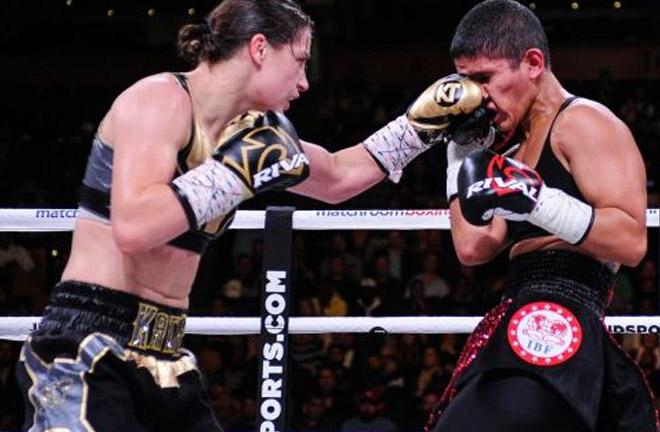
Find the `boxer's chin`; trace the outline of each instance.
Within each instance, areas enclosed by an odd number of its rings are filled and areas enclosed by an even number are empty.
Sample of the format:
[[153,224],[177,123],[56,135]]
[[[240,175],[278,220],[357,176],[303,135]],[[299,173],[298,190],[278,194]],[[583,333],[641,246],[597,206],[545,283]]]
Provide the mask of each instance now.
[[492,123],[498,131],[503,132],[501,133],[506,133],[514,129],[515,125],[510,117],[499,113],[493,118]]

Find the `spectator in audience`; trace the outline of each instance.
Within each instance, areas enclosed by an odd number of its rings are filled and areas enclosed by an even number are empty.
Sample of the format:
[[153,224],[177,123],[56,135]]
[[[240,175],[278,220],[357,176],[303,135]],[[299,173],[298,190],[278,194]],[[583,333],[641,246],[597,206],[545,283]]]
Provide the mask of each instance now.
[[353,280],[359,280],[362,275],[362,261],[349,247],[347,236],[344,232],[331,232],[329,253],[327,254],[327,258],[323,259],[320,264],[320,276],[323,278],[333,278],[336,274],[335,264],[332,259],[336,257],[341,257],[343,264],[342,272],[349,278]]
[[614,283],[612,299],[608,309],[614,314],[623,315],[629,314],[634,311],[635,295],[635,289],[633,285],[633,282],[628,272],[624,268],[617,273]]
[[346,418],[351,413],[351,408],[350,393],[354,383],[349,386],[342,386],[338,381],[337,370],[326,365],[320,368],[316,377],[316,391],[323,401],[325,409],[327,415],[337,420]]
[[211,382],[222,383],[224,387],[225,379],[225,370],[226,366],[222,346],[207,339],[199,348],[197,359],[200,371],[208,389]]
[[302,407],[299,415],[295,420],[291,428],[291,432],[337,432],[337,422],[333,415],[328,415],[326,406],[323,397],[315,392],[302,399]]
[[247,310],[251,311],[255,315],[259,312],[258,301],[262,287],[262,278],[260,268],[255,267],[254,259],[251,254],[241,253],[237,257],[232,278],[240,282],[241,290],[241,297],[246,306]]
[[398,230],[388,231],[387,242],[383,252],[387,257],[389,265],[389,270],[390,274],[394,279],[403,281],[404,280],[411,276],[411,270],[410,255],[408,252],[408,247],[402,232]]
[[359,394],[356,404],[357,406],[357,414],[345,420],[341,426],[341,430],[345,432],[395,432],[397,428],[396,424],[384,412],[384,405],[381,395],[376,391],[372,389],[367,389]]
[[501,300],[504,292],[505,284],[505,278],[502,276],[496,276],[483,284],[484,288],[481,300],[482,306],[481,314],[498,304]]
[[331,341],[327,347],[325,355],[324,368],[329,368],[334,370],[336,379],[336,387],[343,390],[347,390],[351,387],[350,376],[350,371],[346,366],[346,347],[339,343]]
[[240,398],[240,417],[239,419],[230,432],[257,432],[259,428],[258,420],[257,416],[258,412],[257,401],[254,395],[249,392],[246,388],[243,395]]
[[335,290],[350,304],[354,301],[359,279],[355,279],[348,271],[346,265],[345,256],[341,254],[335,254],[328,256],[327,260],[329,264],[329,272],[327,276],[321,279],[321,283],[330,283]]
[[427,339],[426,335],[414,334],[401,334],[397,341],[397,350],[402,368],[408,372],[417,373],[421,362],[422,354],[422,348],[425,344]]
[[383,315],[393,316],[402,315],[405,311],[404,304],[405,288],[403,282],[392,275],[390,262],[388,256],[383,253],[379,253],[374,257],[373,266],[373,273],[375,281],[377,285],[377,290],[382,301],[382,310]]
[[406,314],[409,315],[414,316],[433,315],[438,309],[437,305],[430,305],[425,295],[425,287],[424,283],[421,279],[413,278],[408,284],[408,290],[407,295],[411,296],[406,301]]
[[442,302],[442,309],[445,313],[455,315],[473,315],[477,314],[479,307],[476,300],[477,294],[470,278],[464,275],[460,275],[451,288],[450,295],[444,298]]
[[209,404],[217,418],[224,426],[228,430],[233,430],[240,420],[240,400],[228,390],[221,378],[215,378],[210,381],[208,391],[208,398]]
[[350,309],[350,316],[365,316],[369,317],[385,315],[385,310],[381,296],[380,287],[372,277],[363,277],[360,282],[355,299],[355,300]]
[[410,412],[414,410],[413,385],[410,373],[401,367],[397,345],[395,342],[391,341],[383,344],[380,349],[380,355],[382,374],[383,400],[385,407],[385,411],[392,420],[398,425],[402,425],[410,419]]
[[357,346],[359,343],[355,334],[353,333],[337,333],[339,334],[334,334],[332,339],[333,343],[340,345],[344,348],[344,359],[343,364],[346,369],[350,371],[354,371],[356,363],[357,353]]
[[337,289],[334,286],[330,281],[325,281],[320,283],[319,298],[320,305],[324,316],[347,316],[349,311],[349,307],[347,302]]
[[317,298],[319,294],[318,289],[318,275],[313,269],[312,260],[309,255],[310,253],[305,242],[305,237],[295,232],[293,238],[292,275],[292,282],[296,289],[294,295],[304,297]]
[[415,396],[419,399],[426,390],[436,390],[443,387],[443,385],[449,379],[445,375],[440,359],[438,348],[433,345],[425,345],[422,350],[422,355],[421,364],[416,377]]
[[410,426],[405,430],[411,430],[419,428],[419,424],[423,424],[436,406],[440,400],[440,393],[435,390],[428,390],[424,391],[420,398],[420,400],[415,406],[413,414],[406,424]]
[[297,304],[294,310],[293,315],[310,317],[317,316],[321,316],[321,308],[318,297],[301,297],[297,302]]
[[645,334],[638,335],[638,345],[633,353],[633,357],[648,378],[652,373],[660,368],[660,349],[658,346],[658,334],[647,333]]
[[323,346],[323,341],[320,334],[309,334],[304,333],[300,334],[295,334],[290,336],[290,348],[289,357],[291,366],[294,368],[296,374],[302,374],[305,382],[309,383],[313,382],[323,364],[324,359]]
[[[421,272],[414,276],[410,282],[409,287],[415,281],[419,280],[423,283],[424,297],[429,304],[431,308],[437,309],[442,301],[450,294],[451,290],[449,285],[445,279],[439,274],[439,258],[437,252],[426,252],[423,257]],[[409,292],[408,297],[412,296]]]
[[452,333],[446,333],[439,335],[438,353],[439,362],[444,373],[450,375],[453,371],[453,367],[458,359],[463,342],[459,337],[459,335]]

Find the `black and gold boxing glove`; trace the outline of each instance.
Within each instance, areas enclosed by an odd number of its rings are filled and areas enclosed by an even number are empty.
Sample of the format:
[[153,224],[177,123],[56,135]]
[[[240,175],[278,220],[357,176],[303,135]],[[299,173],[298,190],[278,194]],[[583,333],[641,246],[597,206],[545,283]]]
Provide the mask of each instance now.
[[431,146],[440,142],[447,143],[452,140],[467,141],[487,130],[490,122],[490,115],[483,106],[483,98],[480,86],[466,77],[456,74],[451,74],[436,81],[423,92],[410,106],[405,114],[398,117],[364,140],[363,144],[381,168],[393,182],[398,182],[405,166]]
[[229,168],[243,181],[251,196],[270,189],[282,189],[296,185],[309,176],[309,163],[300,144],[295,129],[289,120],[283,114],[272,111],[261,112],[255,111],[249,111],[233,120],[224,131],[220,139],[222,144],[215,150],[212,158]]
[[293,125],[283,114],[270,111],[249,111],[231,121],[220,138],[220,144],[211,156],[198,166],[173,180],[171,186],[186,212],[191,228],[196,229],[210,221],[228,219],[239,204],[259,193],[272,189],[282,189],[293,186],[304,180],[309,174],[309,162],[304,153]]

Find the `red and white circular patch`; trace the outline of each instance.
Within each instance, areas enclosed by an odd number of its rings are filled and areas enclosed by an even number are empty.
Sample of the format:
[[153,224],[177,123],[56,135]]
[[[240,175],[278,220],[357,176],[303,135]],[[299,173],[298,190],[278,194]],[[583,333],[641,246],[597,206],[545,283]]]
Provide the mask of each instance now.
[[531,364],[542,366],[552,366],[560,364],[571,358],[578,350],[582,341],[582,330],[579,322],[573,313],[563,306],[549,302],[536,302],[525,305],[515,313],[508,325],[508,341],[514,352],[522,359]]

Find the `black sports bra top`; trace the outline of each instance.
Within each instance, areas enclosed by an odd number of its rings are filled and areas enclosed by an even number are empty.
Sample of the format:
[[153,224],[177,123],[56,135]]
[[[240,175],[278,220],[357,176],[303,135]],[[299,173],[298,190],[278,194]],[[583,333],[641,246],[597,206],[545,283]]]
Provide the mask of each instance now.
[[[110,193],[113,163],[113,148],[104,141],[98,130],[94,138],[80,192],[78,217],[96,220],[105,223],[110,223]],[[195,132],[200,127],[193,114],[190,138],[186,146],[177,153],[177,176],[198,165],[209,155],[213,147],[207,140],[200,138],[204,135]],[[197,253],[203,253],[214,236],[204,227],[199,230],[190,230],[168,242],[168,244]],[[181,73],[172,73],[186,92],[191,95],[186,77]]]
[[[563,166],[557,158],[552,149],[550,142],[553,127],[558,115],[574,101],[578,98],[573,96],[566,99],[559,108],[552,122],[547,134],[540,157],[535,169],[543,179],[547,186],[559,189],[576,198],[583,200],[585,199],[577,186],[572,176]],[[513,243],[530,238],[549,236],[552,234],[537,226],[525,221],[507,221],[508,233],[509,238]]]

